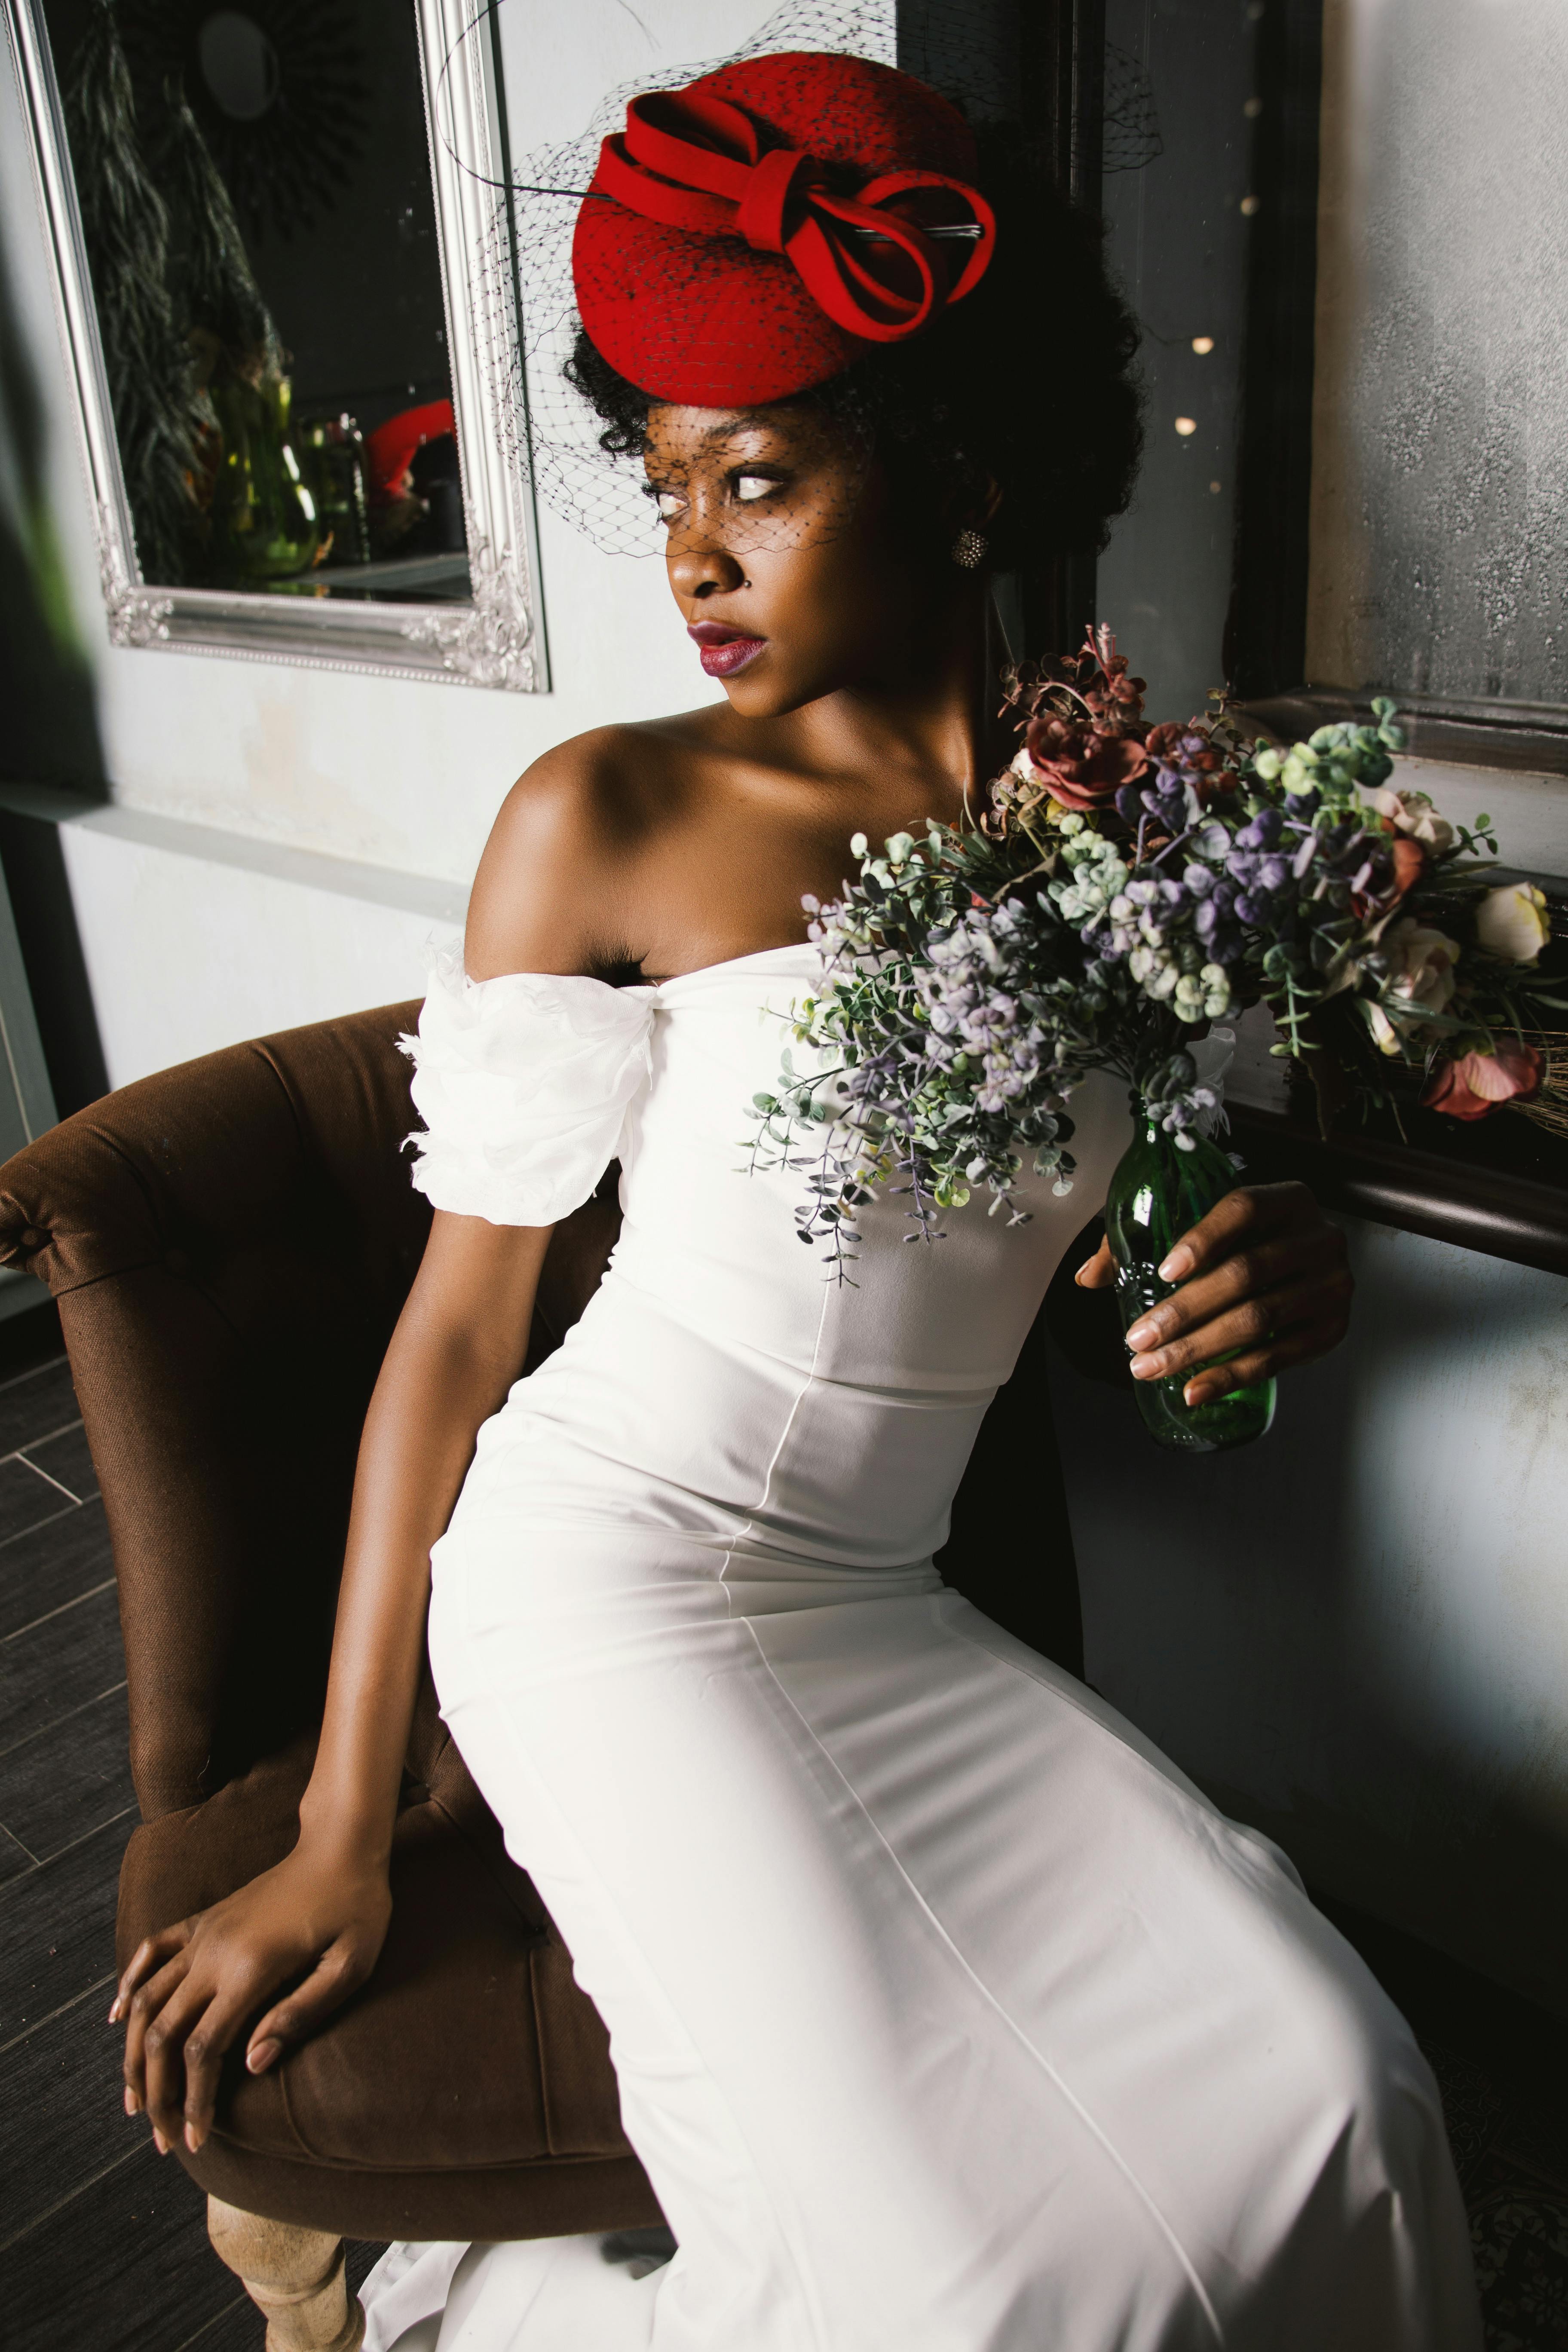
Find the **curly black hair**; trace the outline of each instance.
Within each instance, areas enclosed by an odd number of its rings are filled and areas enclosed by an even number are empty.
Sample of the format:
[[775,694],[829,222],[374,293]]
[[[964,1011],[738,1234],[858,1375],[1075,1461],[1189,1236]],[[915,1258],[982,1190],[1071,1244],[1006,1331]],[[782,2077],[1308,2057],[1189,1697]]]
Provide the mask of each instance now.
[[[1001,487],[1001,503],[985,528],[991,563],[1003,570],[1102,548],[1111,521],[1128,501],[1142,442],[1134,365],[1139,330],[1107,273],[1100,226],[1060,194],[1032,149],[1006,128],[980,126],[980,183],[997,211],[995,257],[979,286],[926,332],[903,343],[875,347],[838,376],[803,397],[865,432],[896,483],[908,484],[913,509],[929,509],[931,482],[947,488],[935,529],[981,513],[990,481]],[[652,399],[612,369],[581,331],[564,373],[605,423],[600,444],[612,456],[641,455]]]

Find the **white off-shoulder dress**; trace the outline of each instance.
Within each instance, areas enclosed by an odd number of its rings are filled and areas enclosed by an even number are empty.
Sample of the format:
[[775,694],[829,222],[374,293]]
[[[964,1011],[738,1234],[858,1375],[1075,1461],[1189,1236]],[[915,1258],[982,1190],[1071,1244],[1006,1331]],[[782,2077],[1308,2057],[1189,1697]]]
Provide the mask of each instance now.
[[502,1223],[548,1225],[579,1204],[618,1156],[625,1223],[605,1281],[565,1343],[488,1421],[448,1531],[435,1549],[429,1647],[444,1715],[516,1858],[534,1877],[609,2028],[626,2126],[679,2244],[673,2260],[638,2277],[587,2240],[392,2249],[366,2287],[370,2352],[1475,2352],[1479,2337],[1465,2224],[1432,2077],[1404,2021],[1271,1845],[1224,1819],[1132,1726],[943,1587],[931,1563],[982,1414],[1013,1364],[1060,1253],[1094,1208],[1127,1132],[1121,1089],[1095,1081],[1075,1097],[1080,1181],[1066,1200],[1037,1185],[1021,1229],[971,1205],[936,1244],[906,1246],[902,1201],[867,1212],[854,1286],[837,1286],[795,1234],[798,1173],[743,1173],[750,1097],[777,1074],[784,1010],[816,970],[806,947],[752,955],[650,988],[526,974],[478,982],[439,968],[420,1023],[415,1099],[426,1128],[415,1178],[439,1208]]

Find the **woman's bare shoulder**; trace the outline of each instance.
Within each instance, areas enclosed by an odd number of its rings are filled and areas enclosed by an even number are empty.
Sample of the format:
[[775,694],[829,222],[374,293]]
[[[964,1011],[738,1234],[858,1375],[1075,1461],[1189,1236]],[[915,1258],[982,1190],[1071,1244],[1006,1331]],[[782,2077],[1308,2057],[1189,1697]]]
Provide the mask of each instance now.
[[512,971],[598,971],[628,961],[628,932],[637,865],[655,835],[677,823],[692,755],[701,753],[701,729],[673,719],[644,724],[605,726],[568,740],[542,754],[513,785],[498,814],[476,877],[465,940],[468,969],[476,978]]

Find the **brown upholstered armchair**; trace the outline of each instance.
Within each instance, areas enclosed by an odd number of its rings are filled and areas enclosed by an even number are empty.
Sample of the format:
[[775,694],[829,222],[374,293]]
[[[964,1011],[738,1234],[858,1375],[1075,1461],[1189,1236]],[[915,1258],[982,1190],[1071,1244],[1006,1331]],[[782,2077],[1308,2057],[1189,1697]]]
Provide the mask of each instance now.
[[[319,1725],[355,1454],[367,1398],[422,1250],[429,1213],[397,1152],[413,1118],[397,1039],[418,1008],[401,1004],[232,1048],[127,1087],[68,1120],[0,1169],[0,1259],[30,1265],[56,1297],[114,1546],[128,1676],[132,1771],[142,1816],[121,1869],[117,1931],[121,1967],[145,1932],[216,1901],[289,1850]],[[392,1929],[371,1981],[318,2035],[258,2080],[230,2063],[212,2137],[184,2166],[208,2193],[213,2242],[268,2315],[271,2352],[353,2352],[363,2324],[344,2286],[341,2238],[516,2238],[654,2224],[661,2218],[648,2181],[623,2137],[605,2033],[527,1875],[514,1865],[439,1717],[426,1674],[410,1741],[394,1849]],[[1076,1664],[1077,1602],[1064,1521],[1052,1546],[1039,1521],[1059,1491],[1040,1367],[1031,1352],[993,1410],[956,1512],[949,1578],[1040,1648]],[[558,1229],[547,1258],[531,1342],[531,1361],[554,1347],[597,1286],[619,1219],[608,1187]],[[1016,1494],[1028,1530],[997,1520],[996,1496]]]

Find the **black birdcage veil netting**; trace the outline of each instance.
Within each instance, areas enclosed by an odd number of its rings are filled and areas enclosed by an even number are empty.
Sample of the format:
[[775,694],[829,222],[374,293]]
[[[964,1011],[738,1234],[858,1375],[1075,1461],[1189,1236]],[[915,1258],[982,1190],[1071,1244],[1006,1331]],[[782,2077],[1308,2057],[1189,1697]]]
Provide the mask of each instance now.
[[[509,457],[529,478],[542,501],[608,552],[662,553],[667,540],[638,446],[605,449],[606,419],[570,378],[580,331],[573,283],[572,248],[578,207],[593,176],[604,137],[625,127],[627,100],[644,91],[676,89],[740,59],[789,51],[848,55],[915,72],[960,105],[972,121],[1005,114],[1016,104],[1016,34],[1000,7],[982,17],[971,0],[928,0],[916,40],[896,36],[889,0],[785,0],[745,43],[721,57],[651,69],[607,92],[580,136],[514,161],[508,185],[498,184],[485,241],[474,331]],[[873,425],[850,378],[791,409],[787,428],[830,464],[804,467],[808,481],[799,499],[765,492],[749,510],[730,507],[726,542],[734,546],[738,519],[746,543],[775,545],[824,535],[851,519],[869,465]],[[686,483],[668,462],[660,473],[679,499],[689,491],[683,529],[694,529],[703,482]],[[755,453],[741,440],[704,453],[699,473]],[[674,320],[680,317],[685,289],[670,279],[657,298]]]

